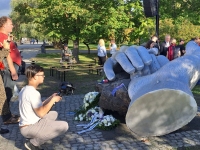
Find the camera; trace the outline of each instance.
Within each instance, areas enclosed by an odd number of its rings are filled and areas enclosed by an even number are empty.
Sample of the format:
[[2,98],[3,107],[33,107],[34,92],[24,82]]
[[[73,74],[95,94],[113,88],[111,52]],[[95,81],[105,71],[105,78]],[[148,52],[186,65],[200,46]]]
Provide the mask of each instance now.
[[58,92],[57,95],[58,96],[62,97],[63,95],[63,93],[62,92]]
[[60,84],[60,88],[59,93],[63,94],[62,95],[62,96],[65,95],[72,95],[74,92],[75,88],[72,83],[68,82],[63,82]]

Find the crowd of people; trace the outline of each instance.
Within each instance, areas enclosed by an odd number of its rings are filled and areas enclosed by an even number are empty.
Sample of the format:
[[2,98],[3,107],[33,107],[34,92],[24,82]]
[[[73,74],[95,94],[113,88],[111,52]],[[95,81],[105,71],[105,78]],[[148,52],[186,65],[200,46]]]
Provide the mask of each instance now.
[[[161,55],[165,56],[171,61],[177,58],[182,56],[186,53],[184,43],[185,45],[185,43],[184,39],[180,39],[178,42],[175,38],[171,38],[171,36],[167,34],[164,41],[160,43],[159,42],[158,38],[156,36],[152,36],[151,40],[148,41],[145,46],[149,52],[154,54],[157,55]],[[195,38],[191,40],[199,39],[197,36],[196,38]],[[200,42],[196,42],[197,44]]]
[[[175,38],[171,38],[171,36],[167,34],[165,37],[164,41],[160,43],[157,36],[152,36],[150,40],[146,42],[143,46],[147,49],[150,54],[159,55],[163,55],[167,57],[170,61],[177,58],[182,56],[186,53],[184,43],[185,45],[185,41],[184,39],[176,40]],[[104,65],[105,62],[107,58],[107,53],[104,40],[102,39],[100,39],[97,48],[97,55],[99,59],[99,65]],[[113,53],[117,52],[117,46],[114,39],[112,39],[109,44],[110,55],[115,54]],[[198,45],[200,42],[198,36],[191,40],[194,40]]]

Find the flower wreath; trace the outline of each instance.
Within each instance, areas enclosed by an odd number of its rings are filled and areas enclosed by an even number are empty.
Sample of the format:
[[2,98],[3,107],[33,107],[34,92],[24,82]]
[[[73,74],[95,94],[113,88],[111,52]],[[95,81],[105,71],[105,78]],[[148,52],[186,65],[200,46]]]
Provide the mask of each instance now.
[[119,120],[115,119],[112,115],[108,115],[104,116],[104,114],[103,110],[99,107],[97,107],[99,101],[100,95],[100,93],[98,92],[90,92],[86,94],[83,100],[83,104],[77,112],[76,110],[75,118],[73,118],[77,121],[90,121],[90,123],[89,124],[85,124],[77,125],[78,126],[84,126],[82,127],[86,129],[78,133],[82,133],[88,131],[89,131],[96,127],[100,129],[107,130],[113,129],[115,127],[120,123]]

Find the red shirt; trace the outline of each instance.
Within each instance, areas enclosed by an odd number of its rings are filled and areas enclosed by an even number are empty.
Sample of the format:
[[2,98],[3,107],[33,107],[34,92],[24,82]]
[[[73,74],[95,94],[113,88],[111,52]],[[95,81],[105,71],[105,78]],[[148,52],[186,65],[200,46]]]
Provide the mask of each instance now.
[[[19,51],[14,42],[10,42],[10,55],[14,63],[15,63],[20,66],[21,64],[21,56]],[[8,39],[8,35],[4,34],[5,33],[0,33],[0,41],[3,45],[3,41]],[[3,62],[0,62],[0,69],[4,69],[5,68]],[[0,50],[2,48],[1,44],[0,46]]]
[[12,59],[12,61],[18,65],[19,67],[21,64],[21,60],[22,62],[21,57],[21,55],[18,49],[13,41],[11,41],[10,44],[10,55]]

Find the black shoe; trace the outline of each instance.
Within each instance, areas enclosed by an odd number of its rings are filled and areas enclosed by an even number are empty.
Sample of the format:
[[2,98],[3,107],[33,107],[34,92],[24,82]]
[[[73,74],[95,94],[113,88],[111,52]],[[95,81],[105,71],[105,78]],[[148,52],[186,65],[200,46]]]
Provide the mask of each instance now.
[[38,146],[34,146],[30,141],[26,141],[28,142],[25,142],[25,146],[27,150],[42,150],[44,149],[40,149]]
[[7,129],[0,128],[0,134],[4,134],[9,133],[9,130]]

